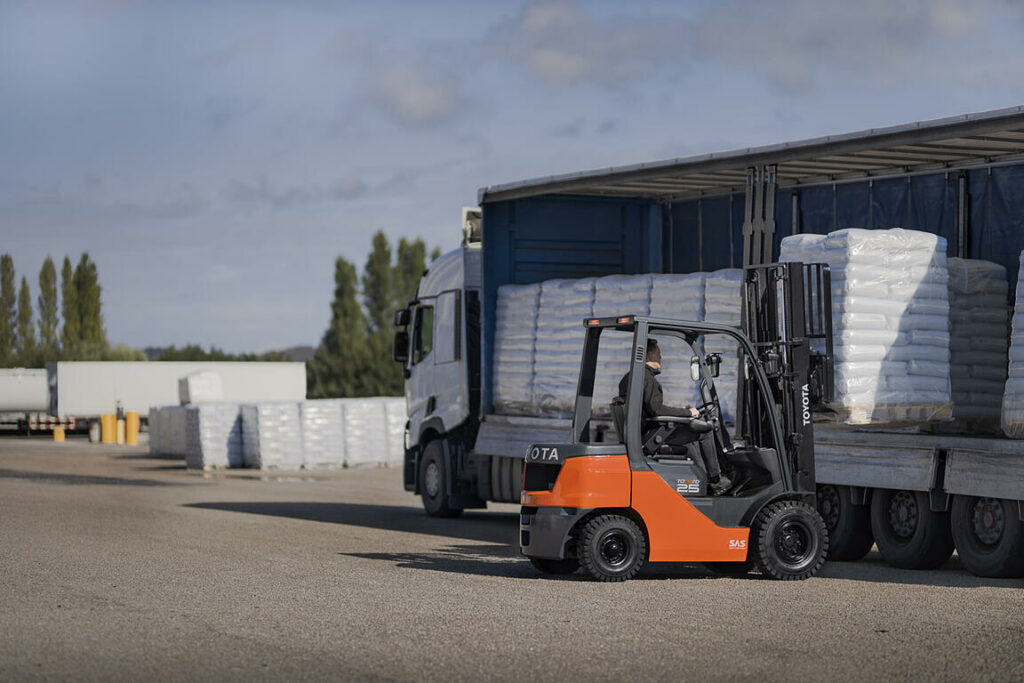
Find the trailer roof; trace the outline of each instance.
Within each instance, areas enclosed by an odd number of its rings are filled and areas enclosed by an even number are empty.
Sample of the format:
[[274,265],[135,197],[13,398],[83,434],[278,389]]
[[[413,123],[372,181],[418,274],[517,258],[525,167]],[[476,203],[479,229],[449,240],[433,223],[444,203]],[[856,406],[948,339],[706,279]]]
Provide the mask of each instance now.
[[925,173],[1024,161],[1024,105],[972,114],[759,147],[603,169],[598,169],[485,187],[479,191],[480,204],[548,194],[564,194],[651,198],[663,201],[743,191],[749,167],[775,164],[779,188]]

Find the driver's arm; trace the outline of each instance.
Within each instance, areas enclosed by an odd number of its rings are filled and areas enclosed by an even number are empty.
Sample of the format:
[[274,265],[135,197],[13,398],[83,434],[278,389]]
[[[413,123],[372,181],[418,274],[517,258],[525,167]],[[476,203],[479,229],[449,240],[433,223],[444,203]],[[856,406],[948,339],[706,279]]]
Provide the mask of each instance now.
[[659,382],[655,381],[645,388],[645,401],[648,405],[651,412],[655,416],[659,415],[679,417],[699,417],[699,412],[691,407],[677,408],[664,405],[663,398],[663,390]]

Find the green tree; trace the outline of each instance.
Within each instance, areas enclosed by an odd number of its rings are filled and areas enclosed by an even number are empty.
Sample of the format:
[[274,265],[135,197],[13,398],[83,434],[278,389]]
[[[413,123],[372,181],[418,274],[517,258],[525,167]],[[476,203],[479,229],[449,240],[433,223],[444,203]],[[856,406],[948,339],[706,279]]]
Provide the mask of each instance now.
[[79,310],[78,299],[74,279],[74,272],[69,258],[65,256],[61,273],[61,305],[63,324],[61,335],[62,357],[67,360],[76,359],[81,342],[81,318]]
[[442,254],[440,247],[435,247],[431,253],[431,261],[437,260]]
[[397,250],[397,259],[393,279],[393,305],[396,310],[405,307],[410,300],[415,296],[419,281],[426,267],[426,247],[422,239],[416,239],[413,243],[403,238],[399,242]]
[[51,257],[47,255],[39,275],[39,283],[40,291],[37,302],[39,345],[40,360],[45,362],[58,359],[58,307],[57,280],[55,265]]
[[109,361],[147,361],[146,353],[142,350],[122,344],[119,344],[111,348],[108,348],[103,355],[102,360]]
[[335,284],[334,299],[331,305],[331,320],[313,360],[308,366],[308,394],[315,398],[364,396],[370,395],[366,369],[371,359],[368,341],[368,330],[366,320],[357,299],[357,276],[355,267],[343,258],[338,256],[335,267]]
[[16,330],[15,330],[17,310],[16,312],[17,296],[15,286],[15,272],[12,257],[8,254],[3,254],[0,258],[0,366],[5,367],[12,366],[14,359]]
[[17,362],[23,366],[32,367],[37,363],[33,317],[32,300],[27,280],[23,275],[18,295],[16,332],[15,337],[15,350]]
[[101,288],[99,284],[97,267],[90,259],[87,253],[83,253],[73,275],[73,281],[78,308],[83,358],[103,357],[108,348],[101,307]]
[[362,278],[363,298],[366,307],[370,333],[376,333],[389,328],[391,319],[393,302],[392,287],[393,274],[391,246],[383,232],[379,231],[373,236],[372,249],[367,259]]

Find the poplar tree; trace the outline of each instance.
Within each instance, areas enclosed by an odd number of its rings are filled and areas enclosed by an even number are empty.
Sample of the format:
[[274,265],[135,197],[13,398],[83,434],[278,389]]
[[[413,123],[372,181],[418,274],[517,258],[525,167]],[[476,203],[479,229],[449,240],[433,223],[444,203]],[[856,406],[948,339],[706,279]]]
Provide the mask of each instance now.
[[372,395],[371,387],[367,381],[367,365],[371,361],[366,320],[357,298],[357,276],[355,267],[343,258],[338,256],[335,266],[335,284],[334,297],[331,307],[331,320],[313,360],[309,365],[308,388],[310,396],[318,398],[363,396]]
[[63,324],[61,335],[62,357],[67,360],[73,360],[77,357],[81,339],[81,320],[76,289],[74,281],[74,272],[69,258],[65,256],[63,263],[61,275],[61,305]]
[[15,339],[15,350],[17,362],[24,366],[31,367],[36,364],[36,348],[33,318],[32,300],[27,280],[23,275],[18,295],[16,332]]
[[3,254],[0,258],[0,367],[10,367],[14,360],[15,340],[16,310],[17,297],[15,287],[15,272],[12,257],[8,254]]
[[40,360],[44,362],[58,359],[58,323],[59,317],[56,268],[51,257],[47,256],[44,262],[39,275],[39,285],[40,291],[37,301],[39,344]]
[[79,317],[80,337],[84,357],[91,359],[100,359],[108,348],[101,308],[101,288],[98,281],[97,267],[89,258],[88,253],[83,253],[74,271],[73,282]]

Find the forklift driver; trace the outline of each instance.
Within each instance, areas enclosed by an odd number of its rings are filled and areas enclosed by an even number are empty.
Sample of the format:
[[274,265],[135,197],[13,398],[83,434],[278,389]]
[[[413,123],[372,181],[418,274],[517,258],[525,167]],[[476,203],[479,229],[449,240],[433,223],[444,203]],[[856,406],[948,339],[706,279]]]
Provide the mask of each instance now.
[[[647,344],[647,357],[644,377],[642,414],[645,421],[650,420],[657,416],[693,417],[697,418],[701,415],[697,409],[687,405],[680,409],[663,404],[663,390],[656,376],[661,372],[661,353],[656,339],[649,338]],[[665,443],[684,450],[693,442],[697,442],[697,447],[709,477],[709,487],[713,495],[721,495],[727,492],[732,484],[731,480],[722,472],[712,432],[698,433],[686,425],[678,425],[667,437]],[[619,382],[619,394],[625,397],[629,382],[628,372]]]

